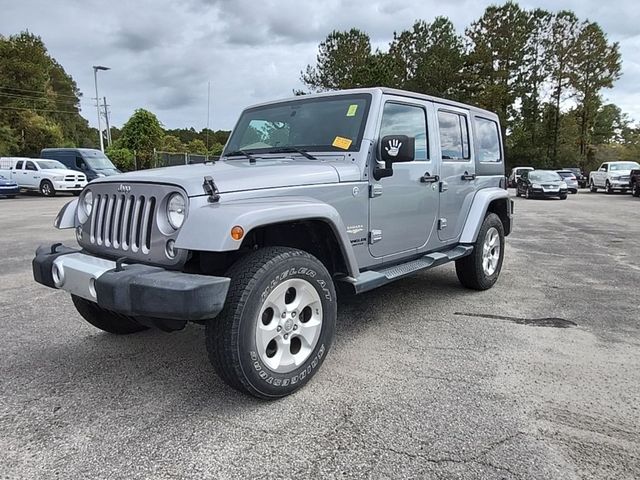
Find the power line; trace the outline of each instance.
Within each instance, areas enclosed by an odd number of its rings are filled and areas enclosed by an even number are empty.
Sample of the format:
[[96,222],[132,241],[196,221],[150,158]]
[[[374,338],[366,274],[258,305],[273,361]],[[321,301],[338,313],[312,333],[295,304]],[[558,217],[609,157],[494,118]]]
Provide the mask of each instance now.
[[54,97],[41,97],[33,96],[22,94],[8,93],[0,92],[0,96],[10,97],[16,99],[22,99],[32,101],[54,101],[57,103],[64,103],[73,104],[80,103],[79,100],[74,100],[58,99]]
[[[32,93],[35,93],[43,95],[47,95],[49,93],[48,92],[32,90],[18,88],[16,87],[6,87],[0,86],[0,90],[13,90]],[[56,93],[56,95],[64,97],[77,98],[77,96],[75,95],[70,95],[60,94]]]
[[50,109],[30,108],[12,107],[0,106],[0,109],[22,110],[33,111],[37,111],[53,113],[54,113],[80,114],[79,113],[78,111],[72,111],[56,110]]

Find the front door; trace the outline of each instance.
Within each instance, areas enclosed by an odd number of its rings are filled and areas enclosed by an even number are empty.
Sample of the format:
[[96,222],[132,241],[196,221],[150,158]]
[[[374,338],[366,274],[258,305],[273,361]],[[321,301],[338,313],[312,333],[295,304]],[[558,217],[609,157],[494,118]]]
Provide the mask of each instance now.
[[437,109],[437,117],[440,149],[438,153],[442,159],[441,168],[441,175],[438,235],[440,240],[449,241],[457,238],[461,233],[475,193],[475,164],[472,153],[470,138],[469,116],[466,110],[440,105]]
[[25,171],[26,175],[24,175],[24,179],[25,183],[28,187],[34,188],[39,186],[40,179],[40,174],[37,167],[35,163],[31,161],[27,161],[25,167]]
[[390,97],[385,103],[380,121],[379,139],[387,135],[406,135],[415,138],[415,160],[410,162],[393,164],[393,175],[377,181],[372,178],[370,196],[370,230],[369,247],[371,255],[375,257],[382,257],[419,248],[427,242],[435,224],[438,207],[437,163],[430,158],[427,137],[427,104],[406,102],[406,99]]

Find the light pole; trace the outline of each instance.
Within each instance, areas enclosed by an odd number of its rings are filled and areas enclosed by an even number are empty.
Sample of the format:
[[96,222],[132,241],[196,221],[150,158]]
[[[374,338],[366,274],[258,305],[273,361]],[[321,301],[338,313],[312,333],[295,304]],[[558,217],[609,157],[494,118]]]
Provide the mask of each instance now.
[[98,91],[97,78],[97,70],[110,70],[110,68],[108,67],[97,65],[98,66],[93,65],[94,75],[94,79],[96,99],[96,103],[98,119],[98,125],[100,144],[101,151],[104,152],[104,141],[102,135],[101,123],[100,112],[100,108]]

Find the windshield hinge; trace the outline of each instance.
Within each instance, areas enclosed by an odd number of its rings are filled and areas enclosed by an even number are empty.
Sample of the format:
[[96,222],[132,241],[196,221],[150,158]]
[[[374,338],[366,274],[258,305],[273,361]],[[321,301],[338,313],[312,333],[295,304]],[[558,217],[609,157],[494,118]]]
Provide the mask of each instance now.
[[219,191],[216,185],[211,176],[205,176],[203,186],[205,193],[209,195],[208,199],[209,203],[213,203],[217,202],[220,198]]

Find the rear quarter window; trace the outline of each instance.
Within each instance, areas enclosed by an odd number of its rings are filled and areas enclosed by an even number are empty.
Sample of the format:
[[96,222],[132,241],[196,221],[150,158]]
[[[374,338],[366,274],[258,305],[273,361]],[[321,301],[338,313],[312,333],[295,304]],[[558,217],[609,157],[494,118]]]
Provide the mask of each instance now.
[[499,132],[499,128],[497,122],[480,117],[474,117],[477,141],[477,150],[478,160],[481,162],[492,162],[496,163],[502,161]]

